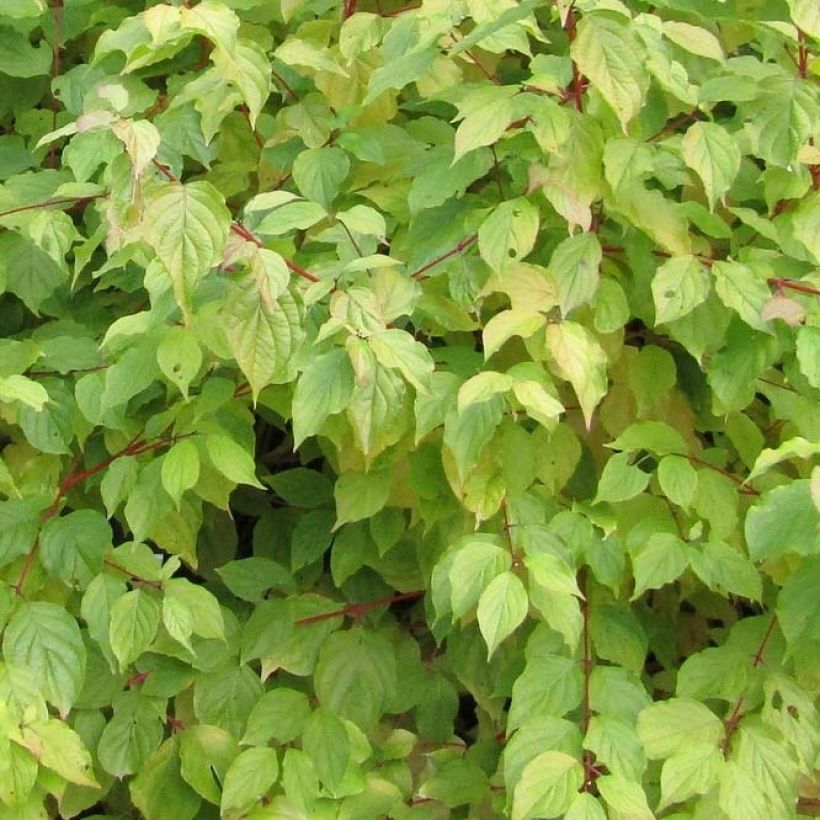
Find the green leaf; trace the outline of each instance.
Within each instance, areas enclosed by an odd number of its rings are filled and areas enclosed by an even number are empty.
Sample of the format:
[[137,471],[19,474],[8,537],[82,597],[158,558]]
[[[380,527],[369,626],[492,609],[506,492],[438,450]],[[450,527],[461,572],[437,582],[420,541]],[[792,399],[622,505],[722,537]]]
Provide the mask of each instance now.
[[367,88],[367,92],[362,102],[365,106],[377,99],[383,93],[391,89],[400,90],[410,83],[416,81],[425,75],[433,63],[438,53],[437,49],[428,48],[409,53],[401,54],[375,70],[371,75]]
[[616,816],[625,816],[639,820],[651,820],[655,816],[651,811],[648,806],[645,792],[639,783],[617,775],[606,775],[596,780],[596,784],[605,802]]
[[812,387],[820,389],[820,328],[805,326],[797,330],[796,353],[801,372],[805,375]]
[[99,784],[94,776],[91,756],[77,733],[61,720],[57,718],[25,724],[22,731],[22,745],[30,751],[41,765],[53,771],[66,780],[77,785],[98,788]]
[[526,198],[519,198],[501,203],[482,223],[478,232],[478,245],[481,256],[494,271],[499,272],[527,256],[533,248],[537,237],[539,222],[538,210]]
[[513,389],[513,394],[524,408],[529,416],[543,425],[549,430],[553,429],[558,418],[565,410],[564,405],[543,387],[537,380],[522,380],[514,382]]
[[723,736],[723,724],[705,705],[693,700],[680,698],[672,698],[665,701],[652,704],[644,709],[638,717],[637,730],[647,756],[653,759],[667,759],[696,744],[710,745],[714,748]]
[[110,638],[111,648],[118,662],[122,672],[149,647],[156,635],[160,619],[160,606],[154,597],[140,589],[134,589],[116,599],[111,606]]
[[245,286],[234,288],[223,309],[223,318],[226,324],[226,334],[235,359],[251,386],[254,401],[258,400],[260,391],[270,383],[288,381],[293,375],[290,371],[290,364],[303,340],[303,333],[299,305],[291,293],[285,290],[273,301],[268,303],[258,287],[248,282]]
[[45,0],[10,0],[3,6],[3,15],[15,19],[38,16],[46,11]]
[[753,774],[734,761],[730,760],[725,763],[721,775],[718,802],[721,809],[730,820],[737,820],[753,818],[761,820],[771,817],[771,805],[765,794],[764,789],[757,781]]
[[178,602],[192,613],[192,629],[194,634],[206,639],[221,639],[225,637],[225,624],[218,600],[213,594],[206,589],[183,578],[172,578],[165,582],[164,586],[165,594],[165,600],[173,600]]
[[200,808],[200,799],[182,778],[180,774],[179,751],[179,740],[175,737],[171,737],[149,758],[145,766],[130,783],[130,793],[134,804],[142,813],[146,820],[161,820],[171,815],[177,820],[193,820]]
[[134,693],[130,693],[117,699],[113,717],[105,726],[100,736],[97,751],[100,763],[106,772],[117,778],[135,774],[142,770],[148,758],[161,744],[164,734],[164,710],[150,699]]
[[374,471],[366,473],[346,472],[337,479],[334,490],[336,506],[336,529],[343,524],[368,518],[372,516],[384,507],[390,497],[391,483],[389,475],[383,471]]
[[753,506],[745,517],[745,534],[750,556],[753,560],[760,561],[779,557],[791,552],[803,555],[809,555],[820,551],[820,534],[818,530],[820,514],[812,502],[808,480],[799,480],[777,487],[764,494],[760,502]]
[[613,455],[606,463],[600,477],[594,503],[608,502],[612,503],[623,502],[643,492],[648,485],[651,475],[630,462],[630,455],[624,452]]
[[663,34],[677,46],[693,54],[711,59],[720,63],[725,62],[725,57],[719,41],[713,34],[704,28],[687,23],[673,20],[663,21]]
[[319,203],[325,210],[330,210],[340,190],[340,186],[350,171],[350,162],[345,151],[335,146],[303,150],[296,158],[293,164],[293,179],[298,189],[306,199]]
[[610,715],[596,715],[591,718],[584,741],[584,747],[595,753],[595,760],[605,765],[610,773],[631,780],[640,781],[646,767],[646,763],[642,747],[634,726],[622,718]]
[[214,67],[221,78],[237,87],[249,109],[249,118],[251,126],[255,126],[256,121],[271,92],[271,65],[263,48],[257,43],[245,38],[239,38],[235,48],[217,48],[210,54]]
[[180,772],[182,777],[199,795],[213,804],[219,805],[221,798],[221,791],[218,782],[223,782],[228,768],[238,754],[238,746],[236,740],[227,732],[214,726],[206,725],[194,725],[187,728],[179,737]]
[[789,646],[794,647],[802,637],[816,638],[820,631],[820,604],[816,595],[817,583],[820,578],[820,558],[813,556],[802,561],[798,569],[784,584],[778,595],[777,614],[779,624]]
[[54,518],[47,522],[40,535],[40,547],[43,564],[49,573],[55,577],[75,582],[84,589],[102,569],[104,552],[112,541],[112,529],[102,514],[92,509],[85,509],[72,512],[65,516]]
[[741,596],[760,601],[762,596],[762,580],[757,570],[749,560],[735,548],[723,543],[710,541],[706,543],[701,551],[690,552],[690,561],[692,569],[710,589]]
[[434,363],[426,347],[415,339],[406,331],[395,328],[389,328],[370,337],[370,344],[376,358],[382,366],[399,370],[407,381],[419,392],[428,392],[430,388],[430,377],[434,369]]
[[200,471],[199,451],[195,443],[189,439],[184,439],[174,444],[162,459],[161,478],[163,488],[174,501],[175,505],[179,509],[182,496],[188,490],[194,487],[199,479]]
[[820,39],[820,11],[816,5],[809,0],[788,0],[788,4],[793,22],[800,29],[816,39]]
[[[0,237],[0,283],[5,282],[4,290],[17,295],[31,312],[37,315],[41,307],[58,289],[62,285],[68,282],[69,276],[67,267],[59,265],[53,258],[32,241],[14,232],[4,232]],[[0,25],[0,72],[3,72],[3,59],[9,52],[4,44],[5,35],[9,30]],[[20,384],[15,380],[13,384],[20,390]],[[21,39],[19,34],[15,33],[14,38]]]
[[547,552],[532,552],[525,557],[524,562],[529,574],[530,582],[535,584],[551,593],[556,593],[560,595],[572,595],[582,599],[584,598],[577,584],[575,571],[564,559]]
[[550,261],[549,270],[556,284],[561,312],[564,317],[575,308],[592,301],[599,283],[599,270],[602,258],[602,251],[597,235],[589,232],[576,234],[562,241],[553,252]]
[[811,442],[802,437],[798,436],[781,443],[777,448],[767,448],[762,450],[756,459],[749,475],[746,479],[747,483],[767,471],[773,466],[791,458],[809,459],[820,453],[820,442]]
[[23,500],[11,500],[0,502],[0,564],[6,565],[18,557],[24,555],[31,549],[40,529],[40,515],[45,505],[38,505],[30,499]]
[[556,751],[543,751],[526,765],[515,788],[511,816],[513,820],[530,820],[530,818],[550,818],[563,816],[584,781],[583,768],[578,760],[562,752]]
[[17,666],[30,672],[44,698],[65,715],[77,700],[85,677],[86,652],[76,620],[60,605],[40,601],[21,604],[5,628],[2,645],[4,660],[11,666]]
[[490,358],[496,352],[513,336],[519,336],[525,339],[531,336],[545,326],[546,320],[543,314],[523,308],[502,311],[495,314],[485,325],[482,333],[484,354],[485,360]]
[[0,744],[2,751],[0,758],[0,796],[6,805],[19,807],[31,794],[38,777],[38,763],[34,756],[22,747],[12,743],[7,737]]
[[477,614],[479,627],[488,649],[488,658],[491,658],[499,644],[513,632],[523,621],[527,614],[528,606],[528,598],[523,584],[518,577],[511,572],[505,571],[495,577],[483,591],[478,601]]
[[41,41],[37,47],[32,46],[27,37],[21,36],[20,32],[10,26],[0,26],[0,68],[0,72],[12,77],[29,78],[48,74],[52,61],[52,50],[46,42]]
[[206,439],[206,446],[208,455],[215,468],[230,481],[239,484],[247,484],[261,489],[263,485],[257,479],[255,473],[255,463],[253,457],[239,444],[228,436],[219,434],[209,434]]
[[227,236],[230,216],[218,191],[207,182],[199,181],[187,184],[170,183],[159,186],[147,200],[143,220],[143,237],[156,253],[172,281],[177,302],[185,316],[190,312],[192,292],[205,274],[220,261]]
[[578,793],[564,815],[564,820],[606,820],[606,814],[600,803],[592,794],[585,792]]
[[720,299],[727,307],[736,311],[742,320],[755,329],[765,332],[771,331],[769,325],[762,317],[763,306],[770,296],[770,292],[764,278],[757,275],[751,267],[737,262],[728,262],[716,261],[711,268],[715,279],[715,290]]
[[632,610],[625,606],[600,604],[590,609],[590,632],[595,650],[600,657],[620,665],[637,674],[644,668],[648,648],[648,641],[646,633],[637,617]]
[[372,348],[362,339],[349,337],[347,347],[354,375],[354,390],[348,402],[347,411],[359,448],[369,458],[375,457],[387,446],[397,440],[402,431],[401,413],[405,392],[405,384],[388,369],[380,365]]
[[674,581],[683,574],[689,564],[688,553],[685,543],[678,537],[668,533],[656,532],[651,535],[644,546],[632,557],[633,570],[635,579],[635,587],[630,600],[636,600],[648,589],[658,589],[665,585]]
[[657,475],[659,484],[662,492],[669,500],[685,509],[689,508],[694,500],[697,489],[698,478],[696,469],[692,465],[687,458],[679,455],[666,455],[658,462]]
[[347,352],[342,349],[336,349],[312,359],[299,378],[294,394],[293,407],[294,446],[298,447],[306,438],[319,432],[328,417],[345,409],[353,395],[355,387],[353,370]]
[[454,140],[454,164],[467,153],[480,147],[492,145],[500,139],[516,115],[512,97],[516,89],[510,86],[491,86],[477,89],[460,102],[459,108],[463,118],[457,129]]
[[273,209],[256,227],[256,232],[263,235],[280,235],[296,230],[304,230],[313,226],[327,216],[325,209],[317,203],[300,200],[287,201]]
[[508,551],[493,543],[482,540],[468,542],[458,549],[450,564],[449,573],[451,596],[451,610],[453,620],[461,618],[476,606],[484,590],[495,577],[510,569],[513,561]]
[[681,142],[683,158],[687,165],[697,173],[703,184],[711,210],[714,210],[715,202],[729,190],[740,168],[741,152],[731,135],[722,127],[714,123],[696,122],[688,128]]
[[209,39],[213,45],[220,49],[234,50],[236,46],[236,36],[240,23],[239,19],[231,9],[216,0],[204,0],[192,8],[183,6],[179,10],[179,20],[181,27],[198,33]]
[[489,371],[485,371],[475,375],[462,384],[458,392],[458,412],[462,413],[471,406],[488,400],[511,389],[515,381],[510,375]]
[[269,791],[278,778],[278,758],[276,750],[266,747],[244,749],[230,765],[224,777],[220,809],[223,815],[235,812],[244,813]]
[[476,762],[463,758],[456,758],[445,762],[436,770],[435,774],[424,782],[418,791],[420,796],[439,801],[448,807],[453,808],[457,806],[481,800],[487,789],[488,781],[487,775]]
[[313,713],[306,723],[302,738],[302,748],[315,765],[318,775],[328,789],[335,790],[339,785],[350,761],[351,750],[350,739],[343,723],[332,711],[320,706]]
[[649,86],[649,77],[643,65],[643,50],[628,27],[603,15],[590,14],[583,16],[578,25],[578,34],[571,46],[570,52],[581,73],[586,76],[615,112],[625,133],[629,123],[640,111]]
[[806,81],[795,74],[772,76],[767,79],[765,92],[757,95],[754,103],[746,106],[750,120],[748,124],[749,132],[756,147],[755,153],[771,165],[786,168],[795,160],[798,150],[807,140],[817,121],[817,99],[815,91]]
[[6,377],[0,377],[0,402],[10,403],[16,400],[38,412],[43,409],[43,405],[49,401],[49,397],[45,388],[36,382],[22,375],[13,374]]
[[352,721],[366,732],[372,731],[393,695],[397,682],[397,669],[395,649],[387,639],[372,630],[354,628],[349,630],[336,632],[327,638],[320,651],[314,675],[316,695],[321,706],[336,715]]
[[188,387],[199,371],[202,364],[203,356],[199,344],[188,329],[180,327],[174,327],[167,331],[157,349],[157,361],[162,372],[179,390],[184,399],[188,399]]
[[559,375],[571,383],[579,401],[588,429],[591,424],[593,411],[607,391],[606,354],[594,336],[583,326],[574,322],[565,321],[549,325],[547,329],[547,345],[555,363]]
[[689,448],[683,436],[675,429],[665,422],[653,421],[634,422],[628,427],[613,441],[605,446],[613,449],[631,452],[647,450],[661,456],[669,454],[684,454]]
[[672,322],[687,315],[706,300],[710,289],[709,279],[700,262],[693,255],[674,256],[659,266],[652,280],[651,286],[656,314],[656,322],[661,323]]
[[287,744],[302,734],[303,728],[311,712],[308,697],[303,693],[296,690],[280,686],[264,694],[255,705],[248,718],[248,727],[242,739],[242,744],[263,745],[274,738],[279,744]]

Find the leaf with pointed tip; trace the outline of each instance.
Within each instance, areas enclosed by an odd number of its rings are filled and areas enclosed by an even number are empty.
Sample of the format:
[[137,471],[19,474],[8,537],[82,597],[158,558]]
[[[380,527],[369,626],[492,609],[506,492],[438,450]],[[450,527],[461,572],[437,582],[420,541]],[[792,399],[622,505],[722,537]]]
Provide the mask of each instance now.
[[640,111],[649,86],[649,78],[642,61],[643,49],[627,25],[602,15],[590,14],[583,17],[578,25],[578,33],[571,47],[571,54],[581,73],[587,77],[615,112],[625,133],[628,124]]
[[559,375],[571,383],[579,401],[587,426],[590,427],[593,411],[599,402],[607,392],[606,355],[600,344],[586,328],[570,320],[549,325],[547,329],[547,344],[556,366]]
[[192,294],[199,280],[220,261],[230,222],[230,215],[218,191],[207,182],[199,181],[187,184],[170,183],[158,187],[147,199],[143,221],[143,237],[154,250],[171,278],[177,302],[185,315],[189,314]]
[[495,577],[483,591],[478,601],[477,614],[479,629],[487,644],[488,658],[492,657],[499,644],[511,634],[523,622],[528,610],[528,600],[526,591],[520,579],[510,571],[505,571]]
[[690,126],[683,138],[681,144],[683,158],[687,165],[697,173],[703,184],[711,210],[714,210],[715,202],[725,194],[731,186],[740,168],[741,154],[736,142],[726,129],[714,123],[697,122]]

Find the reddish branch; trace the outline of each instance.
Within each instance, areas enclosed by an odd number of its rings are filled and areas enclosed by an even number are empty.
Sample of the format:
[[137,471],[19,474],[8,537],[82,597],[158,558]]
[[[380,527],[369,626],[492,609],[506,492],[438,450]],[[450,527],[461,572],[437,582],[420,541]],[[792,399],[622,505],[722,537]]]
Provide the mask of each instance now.
[[411,277],[417,279],[421,277],[429,270],[451,257],[461,253],[472,245],[478,239],[477,234],[473,234],[460,241],[455,247],[427,263],[412,273]]
[[[583,684],[582,695],[581,730],[583,736],[587,735],[592,716],[592,712],[590,696],[590,684],[592,671],[594,663],[591,648],[589,603],[586,597],[580,599],[580,605],[582,616],[582,648],[583,652],[582,663]],[[594,792],[596,778],[600,775],[600,771],[595,767],[595,756],[591,750],[584,749],[582,761],[584,772],[584,781],[581,787],[581,792]],[[586,596],[586,573],[583,569],[579,575],[579,583],[582,593]]]
[[[123,449],[109,456],[91,467],[79,470],[73,469],[69,474],[60,484],[51,504],[42,515],[41,526],[58,514],[62,501],[71,489],[104,470],[116,460],[125,456],[134,456],[166,446],[185,436],[172,436],[148,442],[138,436]],[[33,542],[26,556],[17,581],[14,586],[15,592],[18,596],[22,595],[22,589],[30,572],[39,547],[39,534]]]
[[425,594],[425,590],[417,590],[406,593],[401,593],[382,599],[361,603],[351,603],[339,609],[306,617],[295,621],[295,626],[304,626],[323,621],[338,618],[350,617],[358,620],[371,610],[385,607],[397,602],[417,599]]
[[342,20],[346,20],[354,14],[356,13],[357,7],[357,0],[345,0],[344,2],[342,14]]
[[770,286],[780,288],[792,290],[809,295],[820,296],[820,288],[818,288],[788,279],[778,278],[770,278],[766,280]]
[[[572,59],[572,72],[571,97],[578,112],[583,111],[583,100],[584,80],[578,68],[576,61]],[[574,4],[568,8],[564,27],[570,44],[574,41],[577,31],[577,25]]]
[[760,492],[752,487],[744,483],[743,479],[727,470],[698,457],[694,455],[688,455],[687,457],[690,462],[713,470],[723,475],[733,481],[737,486],[738,492],[746,495],[759,496]]
[[42,209],[57,205],[80,205],[106,196],[106,194],[95,194],[76,197],[64,197],[51,199],[35,203],[28,205],[15,207],[4,211],[0,211],[0,218],[31,210]]
[[[730,748],[732,737],[737,729],[743,717],[742,711],[744,703],[744,699],[741,695],[737,700],[733,709],[730,715],[726,720],[724,726],[724,737],[721,744],[724,754],[728,752]],[[752,668],[755,669],[762,665],[766,648],[775,628],[777,621],[777,616],[773,614],[759,646],[752,660]]]
[[[237,221],[233,221],[230,228],[233,233],[262,248],[263,243],[261,239],[254,234]],[[286,259],[285,261],[288,268],[302,278],[314,283],[321,280],[291,260]],[[152,164],[170,181],[175,182],[179,182],[178,178],[168,168],[157,161],[153,159]]]
[[807,77],[808,65],[808,51],[806,47],[806,37],[805,33],[802,29],[798,29],[798,50],[797,67],[799,76],[804,79]]

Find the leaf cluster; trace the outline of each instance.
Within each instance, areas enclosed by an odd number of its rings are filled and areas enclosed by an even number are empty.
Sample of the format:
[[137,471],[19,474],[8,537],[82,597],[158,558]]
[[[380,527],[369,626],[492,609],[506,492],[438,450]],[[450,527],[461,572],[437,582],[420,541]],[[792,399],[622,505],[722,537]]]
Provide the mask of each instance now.
[[815,0],[556,0],[185,0],[2,0],[0,25],[0,816],[351,820],[470,818],[777,820],[812,814],[820,793],[820,121],[820,14]]

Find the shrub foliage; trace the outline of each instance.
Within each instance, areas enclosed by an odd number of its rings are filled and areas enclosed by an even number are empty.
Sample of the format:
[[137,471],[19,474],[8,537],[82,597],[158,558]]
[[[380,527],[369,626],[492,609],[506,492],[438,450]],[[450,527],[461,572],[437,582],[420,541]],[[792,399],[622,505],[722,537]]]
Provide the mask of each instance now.
[[815,0],[422,0],[201,0],[4,0],[0,6],[0,805],[3,817],[288,818],[506,818],[779,820],[817,808],[820,674],[820,277],[820,18]]

